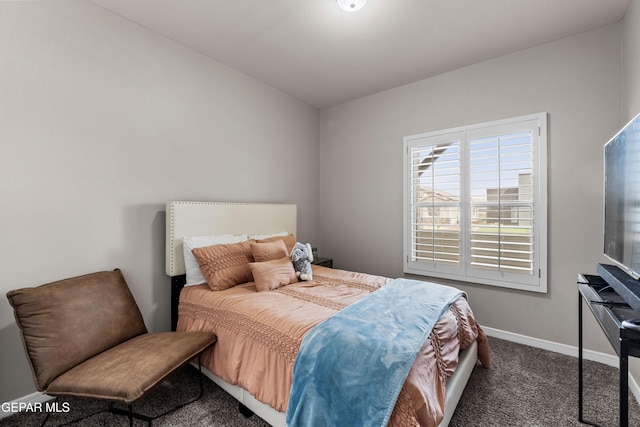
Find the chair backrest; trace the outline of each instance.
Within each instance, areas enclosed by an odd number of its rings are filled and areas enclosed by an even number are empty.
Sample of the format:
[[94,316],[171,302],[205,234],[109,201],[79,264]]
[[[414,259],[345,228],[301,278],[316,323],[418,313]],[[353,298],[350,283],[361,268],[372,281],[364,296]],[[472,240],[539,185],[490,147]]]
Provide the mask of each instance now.
[[14,310],[16,321],[21,331],[23,342],[32,370],[37,389],[44,392],[51,381],[63,373],[86,360],[129,339],[147,332],[142,316],[120,270],[116,270],[107,272],[100,272],[63,280],[35,287],[8,291],[7,297]]

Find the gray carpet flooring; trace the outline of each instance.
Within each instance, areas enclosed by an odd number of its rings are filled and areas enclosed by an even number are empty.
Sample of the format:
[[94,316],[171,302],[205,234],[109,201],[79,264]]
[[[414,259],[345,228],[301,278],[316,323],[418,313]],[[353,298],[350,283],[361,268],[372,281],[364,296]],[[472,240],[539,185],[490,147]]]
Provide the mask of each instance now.
[[[532,427],[579,426],[578,417],[578,366],[575,358],[490,337],[490,343],[493,366],[489,369],[476,366],[450,424],[451,427],[474,426],[525,426]],[[247,426],[268,427],[266,423],[257,417],[245,418],[238,411],[237,401],[211,382],[206,379],[203,399],[154,421],[153,426]],[[618,412],[618,369],[586,360],[584,367],[585,375],[585,419],[606,427],[619,425]],[[157,415],[198,394],[198,372],[191,367],[186,367],[172,376],[135,405],[135,410],[147,415]],[[128,426],[128,418],[107,413],[98,413],[108,406],[102,402],[86,399],[65,399],[70,409],[68,413],[53,414],[46,425],[56,426],[90,414],[95,414],[72,426]],[[0,420],[0,427],[11,426],[39,426],[45,415],[41,413],[21,413]],[[630,426],[640,426],[640,406],[630,397]],[[134,421],[135,426],[147,425],[140,421]]]
[[[451,422],[450,427],[475,426],[525,426],[530,427],[585,426],[578,421],[578,359],[573,357],[489,337],[493,367],[486,369],[476,367],[469,381]],[[584,419],[604,427],[619,426],[618,384],[619,369],[595,362],[584,361]],[[640,427],[640,407],[631,395],[629,401],[629,426]]]

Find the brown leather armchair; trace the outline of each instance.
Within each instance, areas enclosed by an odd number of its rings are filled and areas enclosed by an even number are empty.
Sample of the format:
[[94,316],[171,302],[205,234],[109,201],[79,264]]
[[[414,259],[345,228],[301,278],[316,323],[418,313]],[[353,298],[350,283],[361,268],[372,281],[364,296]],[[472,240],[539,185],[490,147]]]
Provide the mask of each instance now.
[[7,297],[14,309],[14,313],[38,390],[52,396],[75,396],[101,399],[129,404],[129,411],[123,411],[110,404],[110,411],[129,415],[130,425],[133,417],[152,422],[150,417],[133,413],[131,403],[137,400],[176,369],[193,359],[216,341],[215,335],[207,332],[168,332],[148,333],[141,314],[120,270],[94,273],[34,287],[8,291]]

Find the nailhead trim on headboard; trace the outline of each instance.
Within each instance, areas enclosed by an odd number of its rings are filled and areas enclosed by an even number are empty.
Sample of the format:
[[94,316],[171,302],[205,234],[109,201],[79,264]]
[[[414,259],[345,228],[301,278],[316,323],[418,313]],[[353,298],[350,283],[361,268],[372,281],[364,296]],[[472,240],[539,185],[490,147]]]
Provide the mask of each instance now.
[[225,202],[180,201],[169,201],[166,205],[166,274],[170,276],[185,274],[184,262],[182,255],[182,237],[187,236],[221,234],[264,234],[285,231],[296,234],[297,220],[297,206],[292,204],[243,203]]

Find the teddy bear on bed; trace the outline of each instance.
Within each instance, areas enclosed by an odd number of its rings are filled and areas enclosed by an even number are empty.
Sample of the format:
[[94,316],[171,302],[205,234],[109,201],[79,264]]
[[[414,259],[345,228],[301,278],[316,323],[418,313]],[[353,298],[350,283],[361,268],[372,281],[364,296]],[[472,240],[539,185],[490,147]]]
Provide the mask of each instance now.
[[291,253],[291,258],[297,278],[302,281],[308,281],[312,280],[312,271],[311,264],[313,260],[312,248],[310,244],[304,244],[297,241]]

